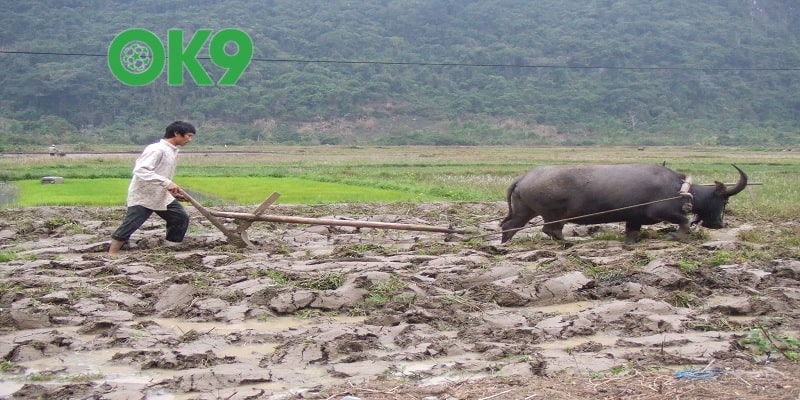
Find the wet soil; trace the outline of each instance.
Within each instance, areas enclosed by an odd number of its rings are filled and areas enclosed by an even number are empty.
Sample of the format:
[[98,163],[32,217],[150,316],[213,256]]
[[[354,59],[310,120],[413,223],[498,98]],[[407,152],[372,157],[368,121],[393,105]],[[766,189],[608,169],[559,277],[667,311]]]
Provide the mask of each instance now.
[[[522,231],[507,245],[499,245],[498,222],[505,214],[505,203],[368,204],[270,207],[269,214],[458,227],[469,232],[461,235],[380,229],[255,222],[246,232],[254,246],[240,250],[189,205],[192,222],[186,241],[174,247],[165,242],[163,222],[155,215],[133,238],[116,260],[105,257],[109,236],[122,219],[123,208],[59,207],[0,210],[0,397],[15,399],[372,399],[699,398],[796,399],[800,396],[800,369],[797,364],[800,330],[800,264],[796,242],[780,236],[798,232],[799,221],[744,221],[729,216],[730,229],[695,231],[687,242],[668,241],[671,225],[649,226],[637,246],[623,247],[622,225],[566,226],[566,243],[545,239],[536,227]],[[224,211],[252,212],[243,206]]]

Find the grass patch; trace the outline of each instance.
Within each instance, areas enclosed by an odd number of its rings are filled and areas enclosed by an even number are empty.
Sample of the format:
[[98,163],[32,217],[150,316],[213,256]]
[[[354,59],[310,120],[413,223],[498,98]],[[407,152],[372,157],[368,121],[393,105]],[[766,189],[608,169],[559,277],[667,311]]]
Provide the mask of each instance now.
[[333,290],[337,289],[343,285],[345,281],[345,277],[339,273],[331,272],[327,272],[318,276],[304,279],[300,279],[294,278],[283,272],[266,269],[268,270],[255,271],[251,273],[251,277],[264,276],[268,277],[273,280],[276,285],[283,287],[294,286],[318,290]]
[[671,302],[675,307],[688,308],[698,307],[702,305],[702,301],[695,295],[689,292],[681,290],[682,291],[675,292],[672,297]]
[[390,253],[381,246],[370,243],[355,243],[353,244],[349,244],[339,245],[335,247],[330,256],[332,258],[361,258],[371,251],[380,254],[386,254]]
[[729,252],[725,250],[715,250],[712,254],[708,261],[711,265],[711,266],[715,267],[729,263],[733,259],[733,255]]
[[625,240],[625,234],[623,233],[607,231],[603,231],[592,234],[591,236],[594,240],[603,241],[608,241],[621,242]]
[[15,252],[7,251],[0,251],[0,262],[7,262],[15,260],[19,257],[17,255]]
[[263,270],[263,271],[258,272],[264,276],[268,277],[273,280],[276,285],[281,286],[290,286],[295,282],[289,276],[284,273],[278,271],[272,270]]
[[758,355],[781,353],[788,361],[800,361],[800,340],[794,337],[788,336],[779,336],[772,333],[762,326],[757,326],[751,329],[746,337],[738,340],[738,344],[743,348],[748,350]]
[[379,202],[426,201],[443,200],[440,197],[422,192],[405,191],[364,186],[357,186],[352,184],[316,181],[296,178],[240,177],[208,178],[191,177],[180,179],[180,184],[187,188],[196,188],[204,194],[237,204],[259,204],[272,192],[282,193],[277,203],[298,204],[346,203],[353,202]]
[[[210,199],[228,203],[259,204],[273,191],[281,192],[280,202],[286,204],[311,204],[345,202],[443,201],[503,201],[508,184],[529,169],[538,165],[637,162],[659,164],[666,159],[668,167],[692,177],[698,185],[717,180],[733,184],[739,175],[730,165],[734,162],[747,173],[751,182],[759,182],[761,186],[751,186],[731,200],[726,214],[744,220],[783,220],[796,218],[796,209],[800,208],[800,153],[773,150],[713,147],[669,147],[649,148],[643,152],[631,147],[437,147],[419,146],[354,148],[330,146],[292,147],[260,146],[237,154],[208,154],[203,149],[190,147],[183,151],[175,180],[183,186],[207,194]],[[74,157],[0,157],[0,181],[24,188],[15,206],[49,205],[123,205],[132,167],[138,152]],[[38,180],[43,176],[61,176],[66,179],[64,185],[41,185]]]
[[318,290],[336,290],[344,284],[344,278],[341,274],[329,272],[319,276],[302,280],[297,283],[298,286]]
[[402,292],[405,288],[407,283],[397,276],[393,276],[388,279],[376,283],[370,288],[369,295],[366,300],[366,307],[374,307],[383,305],[390,301],[395,296]]
[[703,264],[700,261],[683,258],[677,262],[679,270],[685,275],[689,276],[693,275],[699,271]]
[[13,369],[15,364],[11,361],[5,360],[1,362],[0,363],[0,372],[5,373]]

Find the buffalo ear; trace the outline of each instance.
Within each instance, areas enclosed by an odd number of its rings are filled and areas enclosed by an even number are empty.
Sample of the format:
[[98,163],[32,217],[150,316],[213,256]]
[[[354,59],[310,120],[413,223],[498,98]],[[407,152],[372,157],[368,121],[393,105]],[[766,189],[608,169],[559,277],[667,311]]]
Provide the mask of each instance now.
[[721,182],[717,181],[714,182],[714,183],[716,187],[714,194],[719,197],[723,197],[727,196],[727,188],[725,184]]

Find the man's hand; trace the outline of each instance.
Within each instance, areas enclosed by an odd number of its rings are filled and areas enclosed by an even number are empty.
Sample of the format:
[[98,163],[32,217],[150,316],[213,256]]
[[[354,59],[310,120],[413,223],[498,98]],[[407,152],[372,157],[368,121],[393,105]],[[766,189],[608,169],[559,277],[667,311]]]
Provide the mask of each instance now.
[[167,189],[177,200],[182,201],[188,201],[188,200],[184,195],[184,193],[182,189],[177,185],[173,183],[171,183],[167,188]]

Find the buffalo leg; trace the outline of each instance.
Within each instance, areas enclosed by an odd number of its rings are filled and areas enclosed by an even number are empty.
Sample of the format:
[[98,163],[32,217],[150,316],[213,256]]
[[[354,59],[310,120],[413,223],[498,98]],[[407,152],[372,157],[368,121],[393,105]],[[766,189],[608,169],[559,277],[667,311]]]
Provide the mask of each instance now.
[[675,215],[667,219],[668,222],[674,223],[678,225],[678,230],[671,234],[672,239],[681,241],[685,241],[689,238],[690,226],[690,220],[683,214]]
[[511,205],[508,216],[501,222],[502,236],[501,243],[505,243],[509,240],[532,219],[537,215],[536,212],[528,207],[518,199],[512,196],[511,201]]
[[626,245],[632,245],[636,243],[640,236],[641,224],[629,222],[626,223],[625,232],[626,235],[625,242]]
[[563,230],[564,223],[557,223],[549,224],[545,222],[545,224],[542,229],[542,232],[546,234],[552,238],[563,242],[564,238],[562,230]]
[[511,239],[514,235],[530,221],[535,215],[525,214],[520,214],[519,212],[515,212],[514,216],[511,216],[502,222],[501,226],[502,232],[502,236],[501,243],[504,243]]
[[686,222],[681,222],[677,231],[673,233],[672,237],[676,240],[683,241],[687,240],[689,237],[689,229],[690,229],[688,221]]

